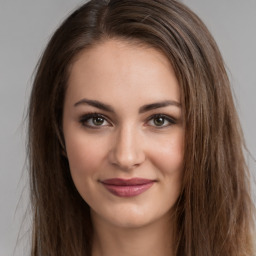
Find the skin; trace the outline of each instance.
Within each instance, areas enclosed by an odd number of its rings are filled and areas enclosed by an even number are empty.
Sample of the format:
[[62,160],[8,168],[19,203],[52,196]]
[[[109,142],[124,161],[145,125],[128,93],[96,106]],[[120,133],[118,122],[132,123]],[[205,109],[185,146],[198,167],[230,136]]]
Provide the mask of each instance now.
[[[75,185],[79,193],[91,208],[92,220],[95,232],[93,242],[93,256],[115,256],[119,255],[128,256],[156,255],[160,256],[172,255],[171,237],[172,223],[171,213],[179,195],[183,171],[184,141],[184,128],[180,103],[180,89],[174,72],[167,58],[160,52],[155,49],[119,40],[108,40],[82,52],[72,65],[64,104],[63,123],[63,131],[65,140],[67,157],[69,161],[71,174]],[[115,178],[129,179],[136,177],[154,180],[154,184],[147,190],[139,195],[131,197],[120,197],[109,192],[101,182],[106,179]],[[108,105],[112,111],[103,110],[83,99],[96,101]],[[142,106],[167,101],[172,103],[152,109],[147,109]],[[101,114],[100,118],[87,116],[89,112]]]

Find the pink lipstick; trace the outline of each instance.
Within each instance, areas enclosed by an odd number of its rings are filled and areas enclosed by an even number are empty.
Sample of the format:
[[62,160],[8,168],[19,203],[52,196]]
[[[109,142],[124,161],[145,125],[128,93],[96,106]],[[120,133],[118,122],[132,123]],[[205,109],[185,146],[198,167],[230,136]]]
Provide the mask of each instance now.
[[117,196],[122,197],[132,197],[141,194],[147,190],[154,184],[155,180],[151,180],[147,179],[139,178],[125,179],[116,178],[112,179],[109,179],[101,181],[101,182],[108,191]]

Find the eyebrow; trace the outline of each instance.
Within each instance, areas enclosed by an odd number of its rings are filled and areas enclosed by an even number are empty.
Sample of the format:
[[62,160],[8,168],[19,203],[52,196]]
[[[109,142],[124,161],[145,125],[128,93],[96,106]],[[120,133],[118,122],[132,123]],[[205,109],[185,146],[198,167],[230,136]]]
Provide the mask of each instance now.
[[[173,100],[165,100],[167,101],[158,102],[141,106],[139,109],[139,112],[140,114],[151,110],[168,106],[175,106],[180,108],[181,106],[182,105],[178,102]],[[84,104],[92,106],[105,111],[108,112],[114,113],[115,112],[113,108],[109,105],[96,100],[92,100],[86,99],[85,98],[79,101],[74,104],[74,107],[76,107],[80,105],[84,105]]]
[[97,108],[105,111],[113,113],[115,112],[113,108],[109,105],[103,103],[96,100],[83,99],[74,104],[74,107],[76,107],[80,105],[86,104]]
[[164,107],[169,106],[175,106],[180,108],[181,106],[182,105],[178,102],[173,100],[165,100],[167,101],[158,102],[150,104],[145,105],[139,108],[139,113],[143,113],[151,110]]

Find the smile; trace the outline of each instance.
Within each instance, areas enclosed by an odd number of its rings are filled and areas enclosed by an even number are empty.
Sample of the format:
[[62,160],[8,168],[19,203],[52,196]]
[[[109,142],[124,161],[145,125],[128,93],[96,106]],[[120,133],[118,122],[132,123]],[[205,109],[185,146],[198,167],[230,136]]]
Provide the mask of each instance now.
[[133,197],[141,194],[147,190],[154,184],[155,180],[152,180],[139,178],[127,179],[129,180],[116,178],[114,179],[109,179],[101,181],[101,182],[108,191],[117,196],[122,197]]

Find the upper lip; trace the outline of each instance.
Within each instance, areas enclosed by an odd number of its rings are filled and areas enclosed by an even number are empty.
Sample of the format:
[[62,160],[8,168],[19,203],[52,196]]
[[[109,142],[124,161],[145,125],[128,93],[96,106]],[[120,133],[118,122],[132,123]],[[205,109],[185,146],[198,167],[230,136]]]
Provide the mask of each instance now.
[[154,180],[142,178],[135,178],[127,179],[115,178],[111,178],[113,179],[108,179],[100,181],[103,182],[101,183],[108,185],[125,186],[131,186],[147,184],[156,181]]

